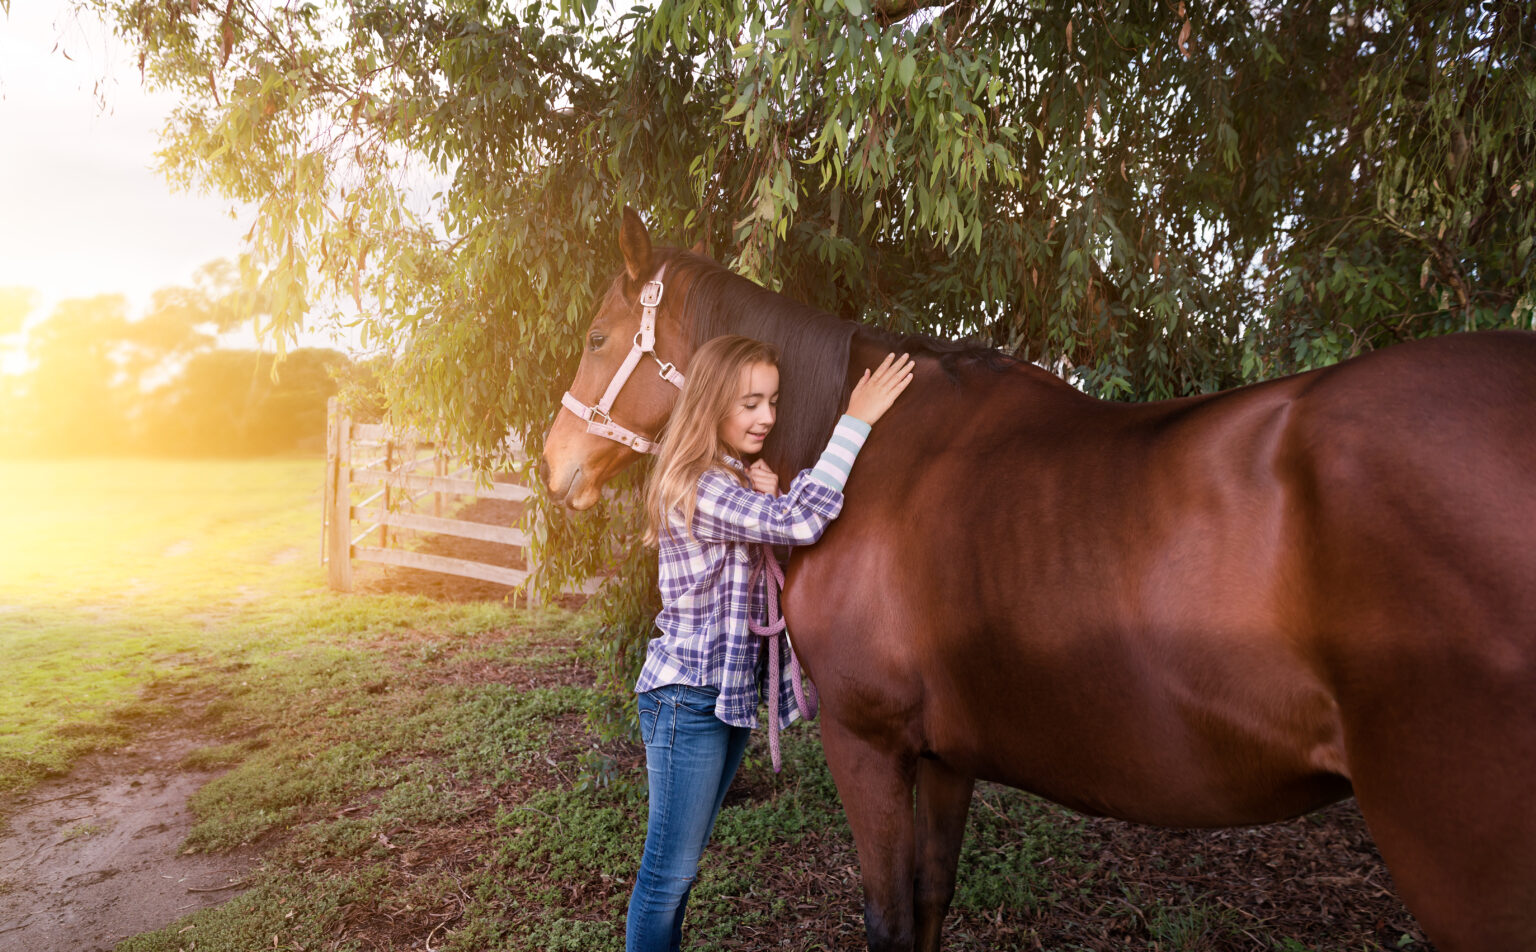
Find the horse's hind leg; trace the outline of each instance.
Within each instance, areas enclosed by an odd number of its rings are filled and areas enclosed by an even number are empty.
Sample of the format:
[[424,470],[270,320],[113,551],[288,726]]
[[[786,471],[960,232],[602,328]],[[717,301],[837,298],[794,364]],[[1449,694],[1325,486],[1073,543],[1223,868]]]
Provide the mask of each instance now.
[[1536,717],[1533,684],[1510,692],[1484,679],[1476,692],[1449,690],[1425,679],[1413,704],[1392,708],[1390,717],[1362,718],[1349,738],[1352,777],[1359,805],[1403,899],[1440,952],[1536,952]]
[[857,736],[828,716],[822,720],[822,742],[857,848],[865,899],[864,915],[870,952],[912,952],[914,937],[913,898],[914,870],[913,759],[881,748]]
[[1439,796],[1446,788],[1434,775],[1424,775],[1418,782],[1384,796],[1372,796],[1364,785],[1356,787],[1361,808],[1401,896],[1440,952],[1536,952],[1536,830],[1532,829],[1531,801],[1515,804],[1486,789],[1466,788],[1454,796]]
[[934,760],[919,759],[917,769],[916,854],[917,870],[915,897],[916,931],[916,949],[920,952],[938,952],[944,920],[954,893],[958,862],[974,781],[971,777],[958,774]]

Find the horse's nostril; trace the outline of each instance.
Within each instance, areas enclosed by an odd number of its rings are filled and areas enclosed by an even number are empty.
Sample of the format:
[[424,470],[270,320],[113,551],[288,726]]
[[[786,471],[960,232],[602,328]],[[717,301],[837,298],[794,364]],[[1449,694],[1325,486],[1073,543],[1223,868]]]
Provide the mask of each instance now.
[[548,487],[550,482],[550,469],[547,460],[541,457],[538,464],[538,473],[539,477],[545,486]]

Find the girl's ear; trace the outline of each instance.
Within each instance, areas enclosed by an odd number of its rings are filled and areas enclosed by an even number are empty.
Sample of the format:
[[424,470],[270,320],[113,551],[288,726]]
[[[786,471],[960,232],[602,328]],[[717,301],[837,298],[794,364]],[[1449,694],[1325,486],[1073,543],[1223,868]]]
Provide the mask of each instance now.
[[639,215],[631,208],[626,206],[623,211],[623,217],[619,239],[620,249],[624,259],[627,273],[631,280],[638,280],[651,274],[652,247],[648,233]]

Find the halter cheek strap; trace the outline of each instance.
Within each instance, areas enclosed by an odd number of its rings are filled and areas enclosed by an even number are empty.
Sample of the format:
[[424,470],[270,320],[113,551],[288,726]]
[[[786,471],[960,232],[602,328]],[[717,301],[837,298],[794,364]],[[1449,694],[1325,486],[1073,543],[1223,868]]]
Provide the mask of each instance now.
[[587,423],[587,431],[627,446],[640,453],[656,453],[659,445],[653,440],[640,435],[614,422],[610,414],[612,406],[623,387],[644,357],[648,355],[660,365],[658,375],[681,391],[686,379],[671,362],[663,362],[654,350],[657,312],[664,290],[662,279],[665,269],[665,263],[643,288],[639,300],[642,307],[641,321],[630,351],[597,404],[588,406],[568,390],[562,397],[562,405]]

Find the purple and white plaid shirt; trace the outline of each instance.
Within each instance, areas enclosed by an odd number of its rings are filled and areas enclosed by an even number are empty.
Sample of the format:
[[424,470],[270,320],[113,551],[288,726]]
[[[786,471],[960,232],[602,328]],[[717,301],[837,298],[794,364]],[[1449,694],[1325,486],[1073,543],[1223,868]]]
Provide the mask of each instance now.
[[[827,448],[815,466],[797,475],[783,496],[754,492],[722,468],[712,468],[699,478],[692,539],[683,530],[681,511],[673,513],[672,523],[660,541],[660,590],[664,608],[655,621],[659,632],[648,644],[646,660],[635,689],[638,694],[672,683],[719,689],[715,715],[732,726],[756,727],[760,694],[758,665],[765,639],[749,632],[749,621],[766,621],[765,580],[751,586],[752,565],[762,545],[806,545],[816,542],[843,505],[842,488],[869,431],[867,423],[845,415],[839,422]],[[781,675],[778,695],[783,725],[797,718],[787,662]],[[744,474],[742,463],[727,457],[727,463]]]

